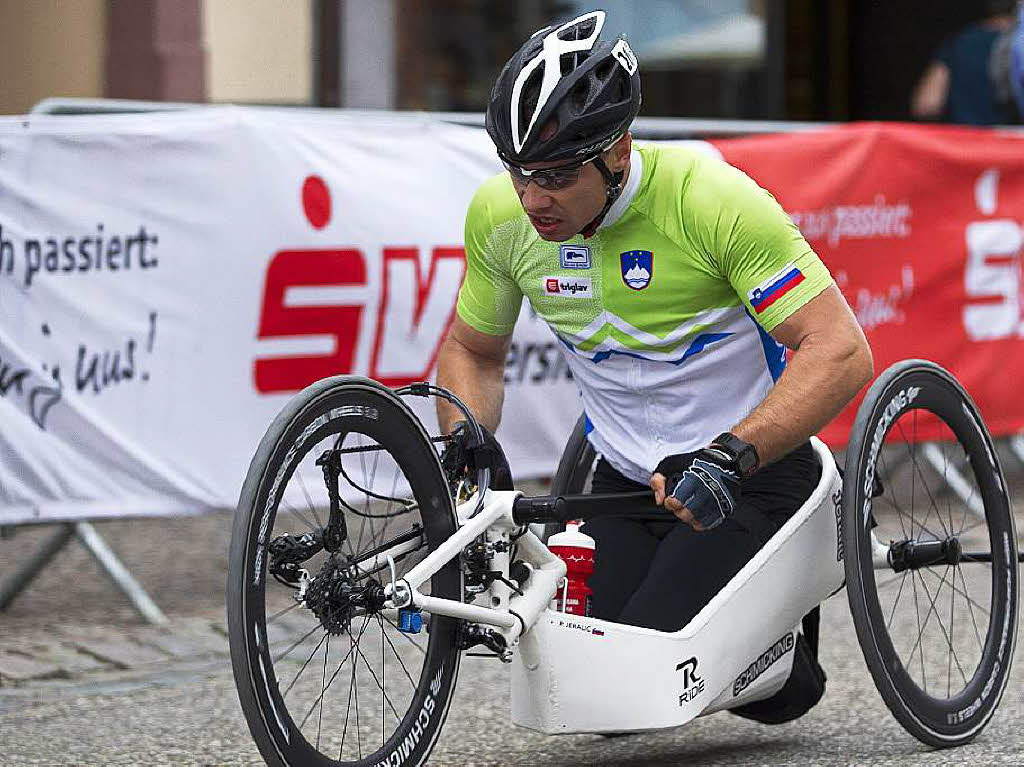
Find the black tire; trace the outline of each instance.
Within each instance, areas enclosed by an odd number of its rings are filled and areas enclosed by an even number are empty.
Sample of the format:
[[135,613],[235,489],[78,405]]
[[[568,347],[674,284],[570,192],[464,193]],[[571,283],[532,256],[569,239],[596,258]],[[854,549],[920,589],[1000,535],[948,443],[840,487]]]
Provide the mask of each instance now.
[[[585,429],[586,415],[582,413],[569,435],[551,483],[550,495],[577,495],[588,492],[598,454],[587,438]],[[551,535],[564,531],[565,525],[561,523],[550,523],[536,526],[542,531],[539,537],[545,542]]]
[[592,474],[597,454],[585,434],[585,415],[581,415],[572,430],[563,451],[551,485],[551,495],[584,493]]
[[[843,489],[844,538],[847,593],[860,646],[876,686],[889,709],[907,731],[926,744],[937,747],[959,746],[975,738],[992,718],[1007,683],[1017,632],[1018,589],[1017,538],[1005,482],[991,438],[973,401],[950,373],[928,361],[907,360],[890,367],[873,383],[857,413],[847,450]],[[907,540],[920,552],[942,540],[942,551],[913,559]],[[872,536],[890,553],[873,565]],[[950,482],[959,483],[963,496],[953,492]],[[906,557],[903,570],[898,562],[900,552]]]
[[[428,631],[414,636],[400,631],[384,609],[341,607],[320,586],[342,580],[353,588],[374,588],[390,581],[388,570],[370,574],[348,567],[368,552],[390,546],[397,536],[410,536],[417,549],[400,557],[398,577],[456,531],[454,508],[434,446],[416,416],[392,391],[369,379],[343,376],[318,381],[294,397],[271,424],[251,463],[241,493],[233,529],[227,589],[227,611],[232,664],[242,709],[260,752],[270,765],[420,765],[427,759],[445,719],[458,672],[460,621],[430,615]],[[313,578],[303,602],[295,601],[295,582],[279,582],[268,574],[269,544],[287,534],[324,530],[330,501],[322,467],[313,464],[323,448],[343,451],[338,460],[348,463],[347,541],[333,554],[320,550],[301,564]],[[462,599],[462,575],[457,562],[451,562],[422,587],[423,592],[451,599]],[[378,495],[353,500],[355,490],[367,490]],[[316,593],[325,607],[315,613]],[[400,473],[411,490],[403,493]]]

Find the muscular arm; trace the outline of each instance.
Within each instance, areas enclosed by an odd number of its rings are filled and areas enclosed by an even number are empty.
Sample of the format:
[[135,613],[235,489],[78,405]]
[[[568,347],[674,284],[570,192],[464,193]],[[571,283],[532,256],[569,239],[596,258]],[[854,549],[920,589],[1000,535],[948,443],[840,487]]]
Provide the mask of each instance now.
[[782,375],[768,395],[755,410],[732,429],[734,434],[755,446],[763,466],[781,457],[821,429],[841,410],[873,376],[873,364],[871,352],[860,326],[838,288],[831,286],[794,313],[771,332],[772,337],[794,352]]
[[[503,385],[504,362],[512,335],[489,335],[476,330],[456,315],[448,334],[439,351],[437,384],[453,392],[462,399],[481,423],[493,433],[497,428],[500,421],[504,390]],[[463,419],[458,410],[445,401],[438,399],[438,417],[442,432],[447,433],[454,422]]]
[[[768,395],[752,412],[730,431],[756,447],[762,466],[780,458],[814,434],[834,418],[872,376],[873,364],[870,348],[856,319],[838,288],[832,285],[778,325],[770,334],[778,341],[794,351],[782,375]],[[667,496],[666,479],[661,473],[654,473],[650,482],[656,500],[698,531],[704,529],[694,518],[690,510],[672,496]]]

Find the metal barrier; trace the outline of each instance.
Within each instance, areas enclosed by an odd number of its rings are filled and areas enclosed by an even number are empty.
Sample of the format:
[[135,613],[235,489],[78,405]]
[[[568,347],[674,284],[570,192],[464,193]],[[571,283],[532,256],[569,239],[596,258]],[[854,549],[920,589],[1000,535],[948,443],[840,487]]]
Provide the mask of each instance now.
[[[77,538],[146,620],[156,624],[165,623],[167,618],[87,520],[71,523],[61,523],[57,531],[45,541],[23,566],[10,577],[0,583],[0,610],[5,609],[12,601],[73,538]],[[637,138],[667,140],[813,131],[831,127],[836,123],[667,118],[637,118],[631,130]],[[29,113],[33,115],[84,115],[158,112],[211,108],[209,104],[108,99],[66,98],[48,98],[35,105]],[[436,120],[474,127],[484,127],[484,116],[480,113],[430,112],[388,112],[389,119]],[[245,105],[247,109],[302,111],[357,117],[364,115],[381,115],[380,110],[342,109],[257,105]],[[1024,464],[1024,435],[1009,437],[1009,446],[1014,456]],[[954,480],[949,485],[967,503],[973,507],[960,484]],[[1006,126],[999,129],[1017,132],[1024,130],[1024,126]],[[0,530],[6,538],[14,532],[8,525]],[[935,456],[926,451],[926,458],[934,462]]]
[[[630,132],[640,139],[672,139],[719,136],[734,136],[819,130],[837,124],[819,122],[769,121],[643,117],[634,122]],[[215,105],[194,103],[76,98],[48,98],[35,105],[29,114],[74,115],[132,113],[208,108],[212,106],[229,106],[230,104]],[[483,113],[451,112],[387,111],[389,118],[415,120],[429,119],[475,127],[484,127]],[[305,111],[336,115],[340,114],[353,116],[382,114],[382,110],[261,105],[240,105],[247,109]]]

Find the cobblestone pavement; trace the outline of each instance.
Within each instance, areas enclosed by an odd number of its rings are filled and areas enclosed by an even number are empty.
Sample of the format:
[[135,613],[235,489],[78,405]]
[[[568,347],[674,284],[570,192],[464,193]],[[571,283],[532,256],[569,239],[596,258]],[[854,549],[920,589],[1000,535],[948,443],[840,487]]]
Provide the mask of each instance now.
[[[147,626],[82,547],[74,540],[0,618],[0,764],[249,763],[258,758],[244,725],[231,681],[223,602],[231,517],[227,512],[189,518],[98,522],[95,526],[171,619],[166,627]],[[863,666],[843,598],[828,602],[822,634],[839,640],[823,646],[823,664],[829,672],[830,695],[801,723],[768,730],[730,717],[712,717],[679,730],[612,742],[587,736],[552,739],[505,727],[508,720],[507,678],[499,664],[471,661],[465,669],[452,713],[432,764],[670,764],[688,761],[722,764],[892,763],[927,764],[936,757],[907,737],[884,708]],[[1020,763],[1024,737],[1016,733],[1024,695],[1019,662],[997,718],[969,755],[980,763]],[[0,578],[9,573],[50,533],[50,528],[23,528],[11,539],[0,539]],[[1024,472],[1008,461],[1011,484],[1024,496]],[[118,717],[116,731],[102,738],[93,734],[110,715]],[[167,716],[203,735],[179,735]],[[486,743],[478,741],[481,722],[492,735]],[[1021,505],[1018,501],[1018,530],[1024,530]],[[953,761],[968,757],[968,749],[960,749]],[[864,743],[866,727],[878,734]]]
[[[227,654],[223,600],[231,517],[227,512],[197,517],[96,522],[96,528],[171,620],[169,627],[148,626],[81,545],[74,539],[0,616],[0,687],[91,678],[128,670],[150,670],[172,662]],[[19,528],[12,538],[0,540],[0,578],[15,569],[55,528],[44,526]]]

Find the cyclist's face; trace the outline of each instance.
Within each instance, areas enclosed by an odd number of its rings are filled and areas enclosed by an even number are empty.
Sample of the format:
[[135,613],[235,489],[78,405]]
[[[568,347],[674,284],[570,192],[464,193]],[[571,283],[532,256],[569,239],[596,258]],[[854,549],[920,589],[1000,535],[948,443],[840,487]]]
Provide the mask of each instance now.
[[[559,242],[571,239],[599,213],[605,202],[605,180],[592,161],[578,169],[578,178],[563,188],[542,189],[539,185],[512,174],[513,185],[532,224],[542,238],[549,241]],[[630,137],[628,133],[601,156],[612,172],[624,170],[628,167]],[[565,166],[564,162],[550,163],[536,163],[523,166],[528,170],[538,170]]]

